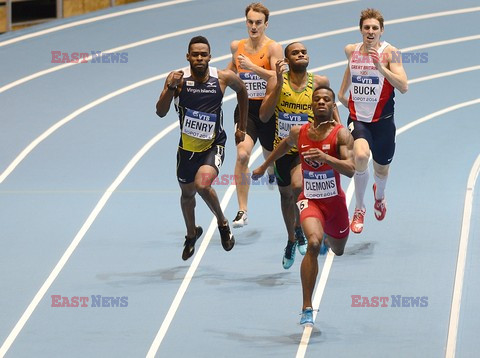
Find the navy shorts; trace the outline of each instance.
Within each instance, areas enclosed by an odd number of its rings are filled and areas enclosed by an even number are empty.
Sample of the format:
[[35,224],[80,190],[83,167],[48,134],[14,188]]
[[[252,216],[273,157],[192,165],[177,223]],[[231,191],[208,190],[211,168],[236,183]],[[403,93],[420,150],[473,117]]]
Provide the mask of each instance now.
[[177,157],[177,179],[179,183],[186,184],[194,182],[196,174],[199,169],[202,165],[208,165],[213,167],[217,170],[217,176],[223,163],[225,154],[225,146],[217,144],[212,146],[211,148],[203,152],[193,152],[178,148]]
[[392,162],[395,151],[395,144],[396,128],[393,114],[376,122],[364,122],[353,120],[349,117],[347,123],[348,128],[355,140],[361,138],[367,140],[372,154],[373,160],[380,165],[387,165]]
[[[246,132],[252,139],[255,144],[258,138],[262,147],[269,151],[273,150],[274,141],[275,137],[275,116],[273,115],[266,124],[260,120],[259,115],[259,110],[263,100],[249,100],[249,111],[247,121],[247,125]],[[238,106],[236,106],[234,114],[234,120],[236,124],[238,122],[239,116]]]
[[291,170],[295,167],[300,164],[300,158],[298,152],[293,154],[286,154],[274,162],[274,166],[275,170],[275,175],[277,179],[277,185],[283,187],[291,185]]

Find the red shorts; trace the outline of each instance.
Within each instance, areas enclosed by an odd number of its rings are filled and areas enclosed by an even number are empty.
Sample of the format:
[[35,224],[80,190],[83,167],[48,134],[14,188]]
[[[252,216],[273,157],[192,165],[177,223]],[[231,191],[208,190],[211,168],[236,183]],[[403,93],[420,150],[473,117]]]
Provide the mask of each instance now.
[[300,221],[303,222],[308,217],[314,217],[320,219],[324,232],[328,235],[337,239],[343,239],[349,235],[349,222],[348,209],[346,203],[345,195],[338,195],[332,198],[324,199],[306,199],[302,191],[298,198],[297,203],[300,213]]

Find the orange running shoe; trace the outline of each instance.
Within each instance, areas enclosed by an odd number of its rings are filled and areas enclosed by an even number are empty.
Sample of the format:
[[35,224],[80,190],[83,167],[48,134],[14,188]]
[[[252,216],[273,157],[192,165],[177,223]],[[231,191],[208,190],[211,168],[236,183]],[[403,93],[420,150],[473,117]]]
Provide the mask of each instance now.
[[351,231],[358,234],[362,232],[364,224],[364,219],[366,211],[365,209],[355,209],[354,215],[350,226]]

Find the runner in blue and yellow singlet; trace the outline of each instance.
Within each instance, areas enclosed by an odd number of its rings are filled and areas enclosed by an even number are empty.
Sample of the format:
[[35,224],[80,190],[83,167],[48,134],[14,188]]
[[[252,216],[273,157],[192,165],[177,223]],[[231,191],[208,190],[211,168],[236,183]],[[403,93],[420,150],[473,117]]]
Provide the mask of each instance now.
[[191,39],[188,48],[187,59],[190,64],[189,68],[171,72],[166,79],[164,87],[156,106],[157,115],[163,117],[167,114],[173,100],[179,117],[181,133],[177,154],[177,177],[181,190],[181,207],[187,230],[182,258],[186,260],[193,255],[196,241],[201,236],[203,229],[195,224],[195,196],[197,192],[216,216],[222,245],[225,250],[229,251],[233,248],[235,241],[221,207],[216,193],[211,184],[218,174],[224,159],[225,144],[227,137],[223,127],[222,101],[226,87],[230,87],[236,92],[239,110],[239,119],[235,133],[235,139],[236,145],[245,139],[246,120],[248,109],[248,95],[244,84],[232,70],[218,70],[208,65],[211,58],[209,41],[202,36],[197,36]]
[[[313,121],[312,96],[314,88],[321,86],[329,86],[329,81],[327,77],[313,74],[308,72],[309,58],[306,47],[301,43],[295,42],[288,45],[285,49],[285,59],[277,61],[275,66],[276,75],[269,77],[266,96],[260,108],[260,119],[269,118],[273,113],[275,120],[275,138],[274,142],[275,148],[282,139],[288,137],[290,130],[293,126],[300,125]],[[288,240],[283,257],[283,268],[288,269],[294,263],[295,251],[296,246],[303,256],[306,251],[307,244],[300,225],[298,210],[295,204],[296,200],[302,189],[302,176],[297,148],[293,147],[287,154],[275,161],[275,173],[281,197],[281,208],[288,235]],[[338,113],[335,106],[334,113],[334,119],[339,122]],[[288,64],[289,72],[284,72]]]

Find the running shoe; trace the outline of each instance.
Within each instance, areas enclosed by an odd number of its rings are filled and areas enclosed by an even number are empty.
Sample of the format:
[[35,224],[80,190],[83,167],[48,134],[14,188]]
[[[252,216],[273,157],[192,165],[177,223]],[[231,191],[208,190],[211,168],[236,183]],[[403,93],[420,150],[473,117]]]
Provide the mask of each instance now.
[[364,224],[364,219],[366,211],[365,209],[355,209],[355,210],[352,222],[350,227],[351,231],[358,234],[362,232]]
[[313,327],[314,323],[313,318],[313,309],[310,307],[308,307],[303,310],[302,311],[301,317],[300,324],[301,325],[305,327]]
[[238,211],[236,216],[234,220],[233,221],[233,225],[232,223],[233,228],[240,228],[248,224],[248,219],[247,212],[245,211]]
[[307,240],[305,236],[301,227],[296,227],[295,230],[295,236],[297,243],[297,247],[299,252],[302,256],[306,254],[307,248]]
[[385,198],[378,200],[376,197],[376,184],[373,184],[374,200],[375,198],[374,208],[374,212],[376,219],[380,221],[384,219],[386,214],[387,209],[386,206],[386,202]]
[[189,259],[194,253],[195,249],[195,245],[196,241],[200,238],[203,232],[203,230],[201,226],[197,226],[196,229],[196,234],[195,238],[188,239],[186,235],[185,238],[184,249],[182,255],[182,259],[185,261]]
[[324,255],[327,254],[329,247],[329,246],[326,241],[327,238],[325,234],[324,233],[322,240],[320,248],[320,255]]
[[229,251],[234,247],[235,241],[234,236],[233,236],[229,227],[228,222],[226,225],[218,227],[220,233],[222,246],[223,247],[225,251]]
[[293,265],[295,258],[295,251],[297,244],[296,240],[295,242],[288,241],[287,246],[285,247],[283,259],[282,261],[284,269],[288,269]]

